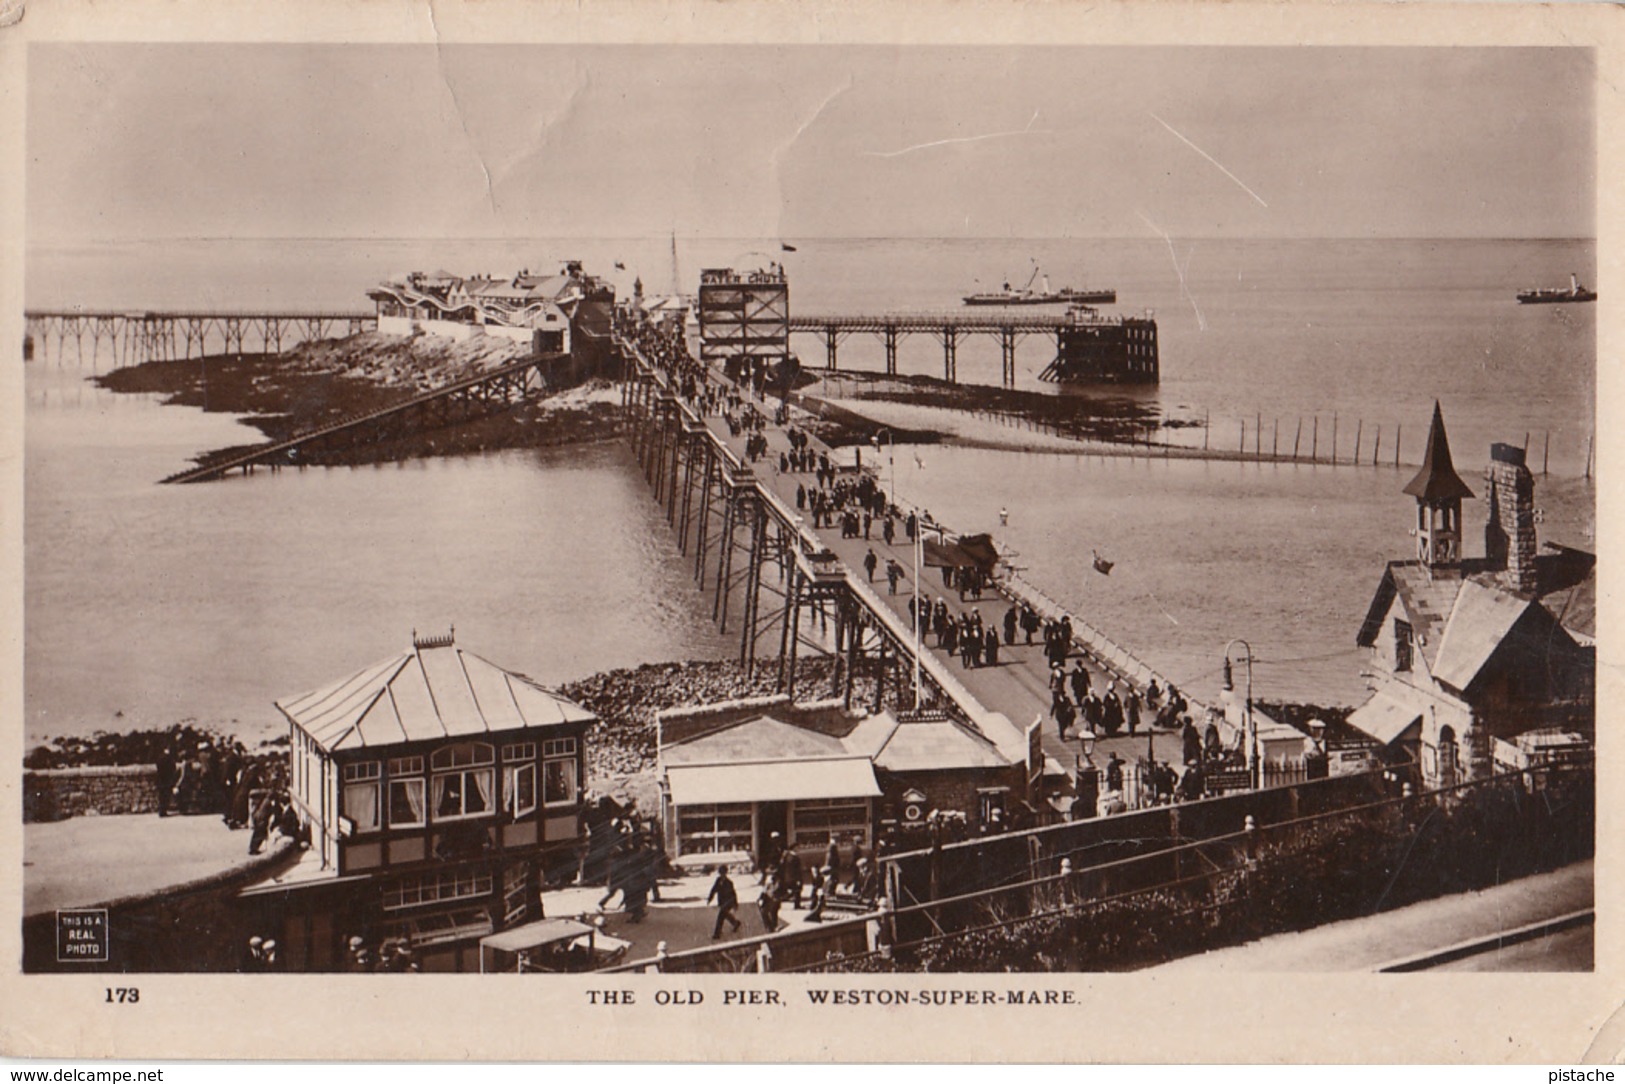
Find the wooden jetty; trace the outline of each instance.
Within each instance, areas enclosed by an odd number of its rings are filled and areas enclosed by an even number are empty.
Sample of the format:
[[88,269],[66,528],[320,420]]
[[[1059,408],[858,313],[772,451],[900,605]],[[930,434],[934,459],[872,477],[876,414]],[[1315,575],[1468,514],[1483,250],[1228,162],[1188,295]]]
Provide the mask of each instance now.
[[249,474],[257,466],[277,467],[302,465],[302,451],[316,447],[351,446],[384,441],[463,422],[511,408],[521,402],[544,396],[557,386],[572,362],[568,354],[555,353],[532,356],[429,390],[394,405],[351,416],[307,430],[289,438],[260,445],[231,458],[179,472],[162,480],[166,484],[182,484],[222,478],[235,469]]

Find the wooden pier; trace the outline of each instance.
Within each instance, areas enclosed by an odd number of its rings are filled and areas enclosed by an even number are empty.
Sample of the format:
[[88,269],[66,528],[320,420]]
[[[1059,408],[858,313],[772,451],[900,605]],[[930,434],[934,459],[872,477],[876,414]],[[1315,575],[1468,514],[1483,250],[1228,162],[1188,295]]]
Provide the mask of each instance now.
[[[1023,339],[1038,335],[1050,343],[1049,360],[1039,378],[1049,380],[1085,377],[1110,381],[1154,383],[1157,379],[1154,320],[1149,316],[1107,316],[1086,308],[1062,314],[1021,312],[1016,310],[986,311],[895,312],[876,314],[791,314],[787,321],[790,334],[816,334],[825,342],[826,370],[837,371],[840,344],[856,333],[878,336],[884,347],[884,374],[898,375],[898,344],[905,337],[925,334],[940,344],[943,351],[943,380],[957,382],[958,346],[964,339],[981,334],[998,340],[1001,352],[1001,380],[1006,387],[1015,385],[1017,346]],[[1086,373],[1071,373],[1066,362],[1083,352],[1078,348],[1102,339],[1140,333],[1149,328],[1147,364],[1124,364],[1120,372],[1108,364]]]
[[82,360],[87,337],[93,360],[104,343],[109,347],[115,367],[155,360],[178,360],[211,354],[276,353],[301,342],[346,336],[376,329],[376,314],[363,311],[298,311],[264,312],[220,310],[138,311],[119,312],[72,309],[25,311],[25,332],[39,358],[55,353],[60,359],[71,340],[77,357]]
[[[923,707],[951,711],[1024,761],[1023,742],[1041,753],[1033,771],[1043,769],[1042,757],[1069,769],[1078,758],[1079,746],[1061,741],[1047,720],[1049,670],[1040,644],[1001,646],[999,665],[964,669],[922,638],[917,646],[906,605],[913,592],[911,546],[901,532],[889,547],[876,527],[873,540],[839,538],[839,530],[815,528],[794,506],[795,488],[811,476],[780,473],[766,460],[756,469],[745,460],[744,435],[732,436],[719,418],[702,417],[631,335],[622,330],[615,339],[625,358],[623,393],[629,440],[657,500],[677,534],[679,549],[693,558],[695,579],[712,597],[713,615],[725,632],[737,626],[741,662],[757,662],[761,644],[778,643],[779,689],[795,697],[797,652],[803,648],[836,655],[829,695],[852,701],[854,677],[860,672],[876,675],[875,708],[889,686],[908,702],[917,654]],[[1143,692],[1152,679],[1168,688],[1168,679],[1020,578],[992,583],[984,598],[966,600],[938,585],[920,584],[920,597],[934,604],[940,598],[954,617],[980,609],[985,623],[997,626],[1013,601],[1030,604],[1047,620],[1072,617],[1074,659],[1082,659],[1099,685],[1110,679]],[[894,558],[905,570],[898,594],[891,595],[870,584],[860,567],[870,547],[883,559]],[[1138,736],[1103,740],[1097,758],[1116,751],[1133,760],[1151,741],[1143,729]],[[769,461],[789,447],[783,427],[768,425]],[[823,636],[817,618],[833,609],[832,637]],[[1187,694],[1191,712],[1199,718],[1207,706]],[[761,412],[771,414],[773,402],[754,401]],[[710,369],[706,379],[726,384],[720,373]],[[1164,731],[1165,757],[1176,751]]]

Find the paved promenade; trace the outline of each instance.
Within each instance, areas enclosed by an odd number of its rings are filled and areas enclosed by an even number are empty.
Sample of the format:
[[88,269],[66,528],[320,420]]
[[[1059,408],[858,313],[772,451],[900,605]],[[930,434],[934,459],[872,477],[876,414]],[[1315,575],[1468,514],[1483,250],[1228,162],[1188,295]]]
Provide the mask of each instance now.
[[[932,605],[940,598],[954,617],[979,609],[984,626],[1000,630],[999,665],[966,668],[935,646],[935,636],[921,636],[921,650],[941,660],[986,709],[1003,714],[1021,730],[1040,717],[1043,752],[1069,771],[1080,755],[1081,743],[1075,738],[1062,743],[1049,717],[1049,670],[1040,632],[1028,646],[1019,632],[1015,646],[1002,644],[1003,616],[1011,602],[990,586],[981,601],[961,600],[957,590],[944,587],[939,570],[921,567],[920,595]],[[908,602],[913,590],[913,551],[899,520],[893,546],[884,542],[880,520],[873,522],[870,540],[841,538],[839,526],[816,530],[819,537],[856,575],[862,576],[866,552],[872,547],[880,563],[871,586],[908,626]],[[771,424],[777,400],[745,396],[766,418],[767,454],[752,465],[758,479],[790,509],[794,511],[797,486],[817,487],[813,472],[779,472],[779,454],[791,450],[785,427]],[[1095,764],[1103,767],[1113,751],[1130,764],[1154,747],[1156,759],[1179,762],[1178,732],[1164,731],[1148,735],[1150,711],[1143,712],[1146,723],[1137,735],[1099,740],[1094,753]],[[715,415],[704,420],[712,433],[745,463],[746,434],[730,436],[725,418]],[[895,595],[888,594],[884,571],[889,558],[905,569]],[[1097,692],[1117,675],[1105,674],[1094,660],[1084,660]],[[792,405],[790,422],[805,431],[814,418],[802,409]],[[876,450],[866,449],[865,466],[875,466]],[[815,450],[829,451],[815,436],[810,443]],[[712,382],[728,386],[719,374],[711,372]],[[1068,663],[1068,669],[1082,654],[1075,649]],[[884,487],[888,481],[881,465],[879,481]],[[812,517],[808,511],[802,521],[811,529]],[[906,493],[896,502],[907,509]]]
[[263,862],[286,843],[279,835],[266,844],[260,856],[248,856],[249,830],[229,830],[216,815],[158,817],[151,813],[114,816],[81,816],[62,821],[30,823],[23,825],[24,915],[64,908],[83,907],[155,892]]

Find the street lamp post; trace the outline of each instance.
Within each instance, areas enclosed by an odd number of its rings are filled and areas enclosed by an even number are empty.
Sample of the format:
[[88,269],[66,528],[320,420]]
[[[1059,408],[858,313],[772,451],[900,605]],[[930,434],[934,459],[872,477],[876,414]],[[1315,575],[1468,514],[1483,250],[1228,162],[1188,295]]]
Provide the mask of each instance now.
[[1257,743],[1257,734],[1252,700],[1253,654],[1250,643],[1244,639],[1234,638],[1226,644],[1224,655],[1225,669],[1229,672],[1231,651],[1238,642],[1246,649],[1245,659],[1247,670],[1243,720],[1246,763],[1250,788],[1257,790],[1260,785],[1260,768]]
[[[914,567],[913,572],[913,618],[912,622],[913,644],[912,660],[913,664],[913,699],[915,712],[920,712],[922,703],[920,651],[920,629],[922,618],[920,607],[920,574],[922,534],[917,525],[913,542]],[[893,435],[890,429],[883,427],[875,432],[869,440],[879,451],[881,434],[885,434],[888,468],[889,502],[887,512],[888,518],[896,507],[895,482],[895,461]]]
[[896,507],[895,490],[895,471],[893,435],[889,428],[883,427],[870,437],[872,444],[879,450],[881,433],[885,434],[888,459],[889,502],[892,507]]

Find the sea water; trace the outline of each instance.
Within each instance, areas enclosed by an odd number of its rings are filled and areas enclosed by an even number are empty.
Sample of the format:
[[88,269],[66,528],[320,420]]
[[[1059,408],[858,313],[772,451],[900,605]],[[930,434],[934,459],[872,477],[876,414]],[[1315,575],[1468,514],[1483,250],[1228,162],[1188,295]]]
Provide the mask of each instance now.
[[[1352,641],[1385,561],[1411,554],[1412,501],[1399,492],[1418,460],[1434,398],[1442,402],[1459,471],[1479,496],[1490,441],[1529,442],[1543,537],[1593,550],[1594,488],[1584,476],[1594,429],[1595,305],[1519,307],[1515,290],[1592,276],[1592,241],[798,241],[792,254],[767,241],[678,239],[621,240],[193,242],[28,250],[29,307],[365,309],[368,284],[411,268],[500,273],[581,258],[628,294],[636,274],[649,291],[693,290],[699,267],[786,263],[794,312],[952,309],[961,293],[1022,281],[1039,265],[1055,285],[1115,286],[1122,311],[1157,311],[1163,375],[1158,388],[1095,393],[1133,396],[1165,419],[1207,423],[1178,430],[1180,441],[1269,451],[1297,433],[1302,450],[1351,460],[1358,432],[1362,467],[1130,460],[941,447],[897,454],[896,490],[961,530],[997,532],[1035,582],[1136,653],[1192,689],[1212,685],[1225,642],[1239,636],[1254,645],[1257,695],[1351,704],[1363,697],[1362,657]],[[644,661],[730,654],[631,458],[619,445],[512,452],[373,467],[283,472],[183,488],[153,485],[199,451],[254,439],[232,419],[97,390],[83,379],[111,359],[73,343],[40,353],[27,369],[26,695],[28,737],[194,718],[269,734],[281,725],[271,704],[405,648],[412,631],[457,624],[459,643],[547,682]],[[958,351],[961,381],[997,383],[997,342],[972,338]],[[924,336],[905,342],[903,371],[940,375],[941,349]],[[1018,385],[1042,389],[1043,340],[1026,339],[1018,351]],[[840,347],[842,366],[879,367],[880,344],[855,335]],[[1467,506],[1467,552],[1479,551],[1483,500]],[[823,364],[821,342],[797,340],[807,364]],[[1115,563],[1110,576],[1092,571],[1095,551]]]

